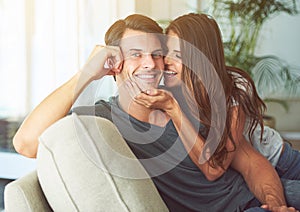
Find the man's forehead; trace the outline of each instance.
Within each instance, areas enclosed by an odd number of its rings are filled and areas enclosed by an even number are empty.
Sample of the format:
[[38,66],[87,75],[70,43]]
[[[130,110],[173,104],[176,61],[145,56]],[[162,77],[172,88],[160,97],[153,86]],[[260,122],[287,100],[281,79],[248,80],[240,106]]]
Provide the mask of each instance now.
[[122,38],[120,43],[120,47],[124,50],[137,49],[139,49],[143,51],[151,51],[156,50],[161,48],[161,44],[157,34],[152,33],[148,33],[140,31],[132,30],[126,30]]

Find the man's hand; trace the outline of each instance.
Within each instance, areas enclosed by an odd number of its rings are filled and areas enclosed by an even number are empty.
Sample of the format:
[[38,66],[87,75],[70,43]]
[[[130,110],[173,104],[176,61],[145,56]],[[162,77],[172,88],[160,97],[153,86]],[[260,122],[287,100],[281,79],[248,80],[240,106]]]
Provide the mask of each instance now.
[[267,205],[262,205],[261,208],[272,211],[273,212],[300,212],[293,207],[281,206],[271,208]]
[[121,72],[123,61],[123,59],[121,51],[119,47],[117,46],[105,46],[97,45],[92,52],[82,70],[83,73],[93,80],[96,80],[101,78],[106,75],[114,75],[117,73]]

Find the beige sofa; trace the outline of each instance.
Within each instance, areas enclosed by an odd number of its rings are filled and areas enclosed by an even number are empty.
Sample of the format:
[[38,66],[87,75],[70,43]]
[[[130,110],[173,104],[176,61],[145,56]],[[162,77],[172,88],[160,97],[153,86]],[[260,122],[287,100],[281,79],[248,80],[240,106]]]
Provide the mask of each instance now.
[[5,189],[4,197],[5,211],[9,212],[36,211],[113,211],[169,211],[162,200],[152,181],[131,151],[114,125],[109,121],[102,118],[91,116],[78,116],[74,114],[60,120],[46,130],[40,138],[40,143],[37,158],[37,170],[8,184]]

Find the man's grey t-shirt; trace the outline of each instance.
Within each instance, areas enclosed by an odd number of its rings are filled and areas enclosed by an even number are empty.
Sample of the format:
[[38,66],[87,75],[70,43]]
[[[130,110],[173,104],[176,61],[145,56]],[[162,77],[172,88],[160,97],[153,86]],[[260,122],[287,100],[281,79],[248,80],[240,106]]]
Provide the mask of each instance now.
[[183,145],[172,121],[168,122],[165,127],[156,126],[138,120],[124,112],[118,105],[118,97],[112,97],[109,102],[100,101],[93,106],[86,106],[74,108],[73,111],[79,115],[93,115],[102,117],[108,119],[114,123],[129,146],[151,177],[160,194],[170,211],[211,211],[215,212],[220,211],[242,211],[249,201],[255,199],[249,190],[244,180],[240,174],[234,170],[230,168],[224,173],[224,175],[214,182],[208,181],[198,167],[193,163]]

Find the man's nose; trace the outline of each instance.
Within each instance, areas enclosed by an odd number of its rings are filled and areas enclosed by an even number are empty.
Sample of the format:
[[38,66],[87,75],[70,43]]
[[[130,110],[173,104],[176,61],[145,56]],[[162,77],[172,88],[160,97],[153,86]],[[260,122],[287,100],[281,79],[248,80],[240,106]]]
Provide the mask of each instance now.
[[145,54],[144,53],[143,58],[142,64],[143,68],[148,69],[153,69],[155,66],[155,62],[151,54]]

